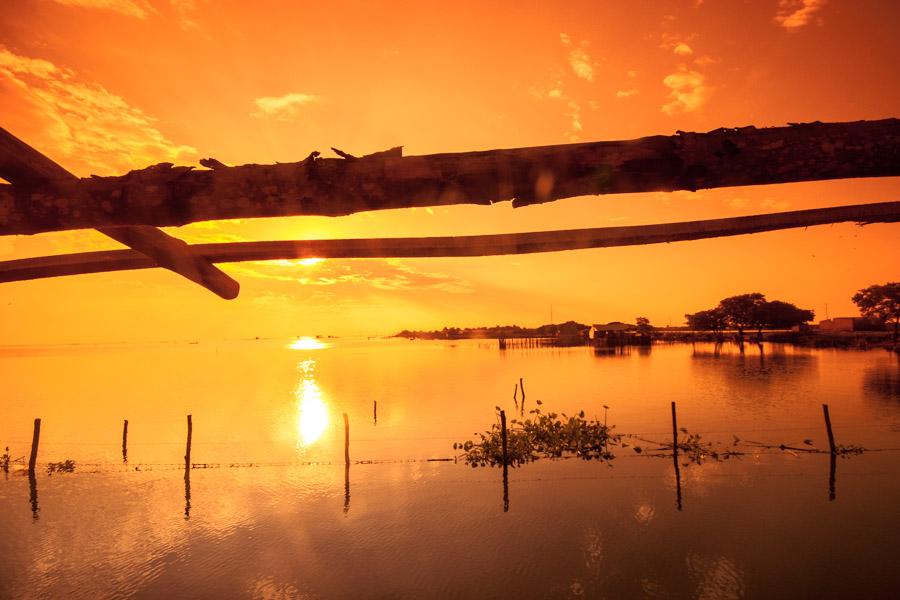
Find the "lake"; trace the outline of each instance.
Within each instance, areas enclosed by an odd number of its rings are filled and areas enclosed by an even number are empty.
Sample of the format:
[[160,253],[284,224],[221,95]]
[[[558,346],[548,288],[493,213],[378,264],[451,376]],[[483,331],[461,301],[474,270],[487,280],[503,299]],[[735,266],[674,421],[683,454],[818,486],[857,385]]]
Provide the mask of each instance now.
[[[37,477],[31,482],[17,462],[0,482],[0,598],[156,598],[797,598],[896,597],[900,592],[900,573],[893,558],[900,533],[900,361],[890,352],[798,348],[771,344],[748,347],[677,344],[599,355],[589,347],[498,350],[497,340],[430,341],[297,338],[221,342],[0,347],[3,405],[0,448],[8,445],[13,459],[29,456],[34,418],[42,418]],[[546,459],[510,470],[506,487],[499,468],[468,468],[453,447],[496,424],[498,406],[513,419],[520,407],[512,394],[523,377],[526,413],[542,402],[541,409],[609,420],[617,432],[635,435],[610,463]],[[649,450],[672,439],[671,402],[677,402],[678,425],[741,456],[680,465],[679,483],[670,458],[649,456]],[[868,451],[836,458],[833,472],[827,450],[822,404],[828,404],[837,444],[864,446]],[[186,415],[192,415],[192,469],[185,479]],[[47,474],[46,464],[72,459],[76,472]],[[351,467],[344,469],[344,412],[349,420]],[[123,461],[123,420],[128,418],[127,463]]]

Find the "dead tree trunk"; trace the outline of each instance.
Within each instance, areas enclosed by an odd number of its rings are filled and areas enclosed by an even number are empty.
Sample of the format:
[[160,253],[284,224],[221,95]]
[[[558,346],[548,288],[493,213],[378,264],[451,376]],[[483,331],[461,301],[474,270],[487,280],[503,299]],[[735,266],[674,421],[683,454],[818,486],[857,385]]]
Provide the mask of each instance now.
[[454,204],[489,204],[510,199],[516,207],[584,195],[681,190],[862,177],[900,176],[900,119],[846,123],[814,123],[768,128],[745,127],[616,141],[420,156],[402,157],[400,148],[360,158],[320,159],[317,152],[297,163],[227,167],[214,160],[200,161],[213,169],[200,171],[165,163],[116,177],[94,177],[72,181],[63,179],[37,187],[0,185],[0,235],[127,225],[171,226],[206,220],[294,215],[345,215],[360,211]]

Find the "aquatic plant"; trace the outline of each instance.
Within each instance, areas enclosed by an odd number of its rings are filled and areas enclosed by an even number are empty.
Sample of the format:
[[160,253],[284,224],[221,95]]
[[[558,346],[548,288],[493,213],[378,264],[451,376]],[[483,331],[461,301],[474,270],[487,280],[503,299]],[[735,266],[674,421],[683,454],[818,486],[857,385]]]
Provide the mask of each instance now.
[[[620,444],[621,436],[612,432],[612,428],[596,419],[586,420],[584,410],[573,416],[553,412],[543,413],[540,407],[542,401],[537,401],[538,407],[528,412],[534,417],[522,420],[510,419],[507,434],[507,465],[514,467],[543,458],[562,458],[575,457],[587,460],[610,461],[616,457],[610,449]],[[487,432],[472,434],[478,436],[478,440],[454,443],[454,450],[462,450],[465,463],[473,467],[503,465],[502,432],[501,425],[498,421]]]
[[52,462],[47,464],[47,471],[48,475],[52,475],[54,473],[71,473],[75,471],[76,465],[75,460],[68,459],[61,462]]

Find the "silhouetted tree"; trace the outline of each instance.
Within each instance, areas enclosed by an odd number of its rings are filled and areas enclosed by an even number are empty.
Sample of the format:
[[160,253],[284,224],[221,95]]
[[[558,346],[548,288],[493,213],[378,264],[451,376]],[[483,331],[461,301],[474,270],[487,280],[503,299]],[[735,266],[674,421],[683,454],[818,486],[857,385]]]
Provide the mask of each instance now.
[[697,331],[711,331],[719,335],[727,325],[727,321],[723,312],[718,307],[712,309],[700,311],[692,314],[685,314],[686,321],[690,328]]
[[726,298],[721,300],[718,307],[724,315],[729,326],[738,330],[739,343],[743,345],[744,335],[744,330],[748,328],[761,328],[763,321],[763,313],[762,309],[766,302],[763,293],[749,293]]
[[865,317],[879,320],[884,323],[893,322],[893,342],[896,343],[898,339],[898,330],[900,330],[900,282],[889,282],[882,285],[873,285],[860,290],[852,297],[852,301],[859,307],[861,314]]
[[636,325],[638,333],[642,335],[650,335],[654,329],[650,322],[648,318],[644,317],[636,317]]
[[761,321],[764,326],[777,329],[787,329],[810,321],[814,319],[815,313],[811,310],[802,309],[791,303],[775,300],[765,302],[761,308],[762,317]]

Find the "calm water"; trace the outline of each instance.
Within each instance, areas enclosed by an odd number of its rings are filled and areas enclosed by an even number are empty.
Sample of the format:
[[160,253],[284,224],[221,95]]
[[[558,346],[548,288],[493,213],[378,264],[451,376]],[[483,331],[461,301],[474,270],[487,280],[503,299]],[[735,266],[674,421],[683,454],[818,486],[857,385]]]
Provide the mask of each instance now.
[[[900,577],[894,558],[900,533],[900,363],[890,353],[813,350],[782,346],[750,347],[743,357],[732,347],[658,346],[649,352],[596,356],[589,348],[498,351],[495,342],[303,340],[175,344],[8,348],[0,350],[3,408],[0,441],[16,459],[29,453],[33,418],[43,418],[39,463],[74,459],[77,472],[48,476],[42,467],[33,486],[19,471],[0,478],[0,597],[357,598],[587,598],[898,597]],[[604,416],[620,431],[664,442],[671,434],[670,401],[677,401],[679,425],[727,444],[736,436],[764,443],[827,446],[820,404],[829,403],[837,442],[882,450],[837,460],[832,501],[828,455],[758,450],[736,459],[681,468],[682,510],[676,506],[676,480],[671,460],[641,456],[622,448],[611,466],[572,460],[544,461],[510,471],[506,512],[500,471],[429,459],[453,458],[452,445],[490,427],[497,405],[514,414],[513,389],[520,376],[525,378],[526,410],[539,398],[548,410]],[[184,478],[185,415],[193,414],[193,463],[208,464]],[[343,412],[349,416],[353,466],[343,468]],[[122,462],[122,419],[129,419],[128,464]]]

